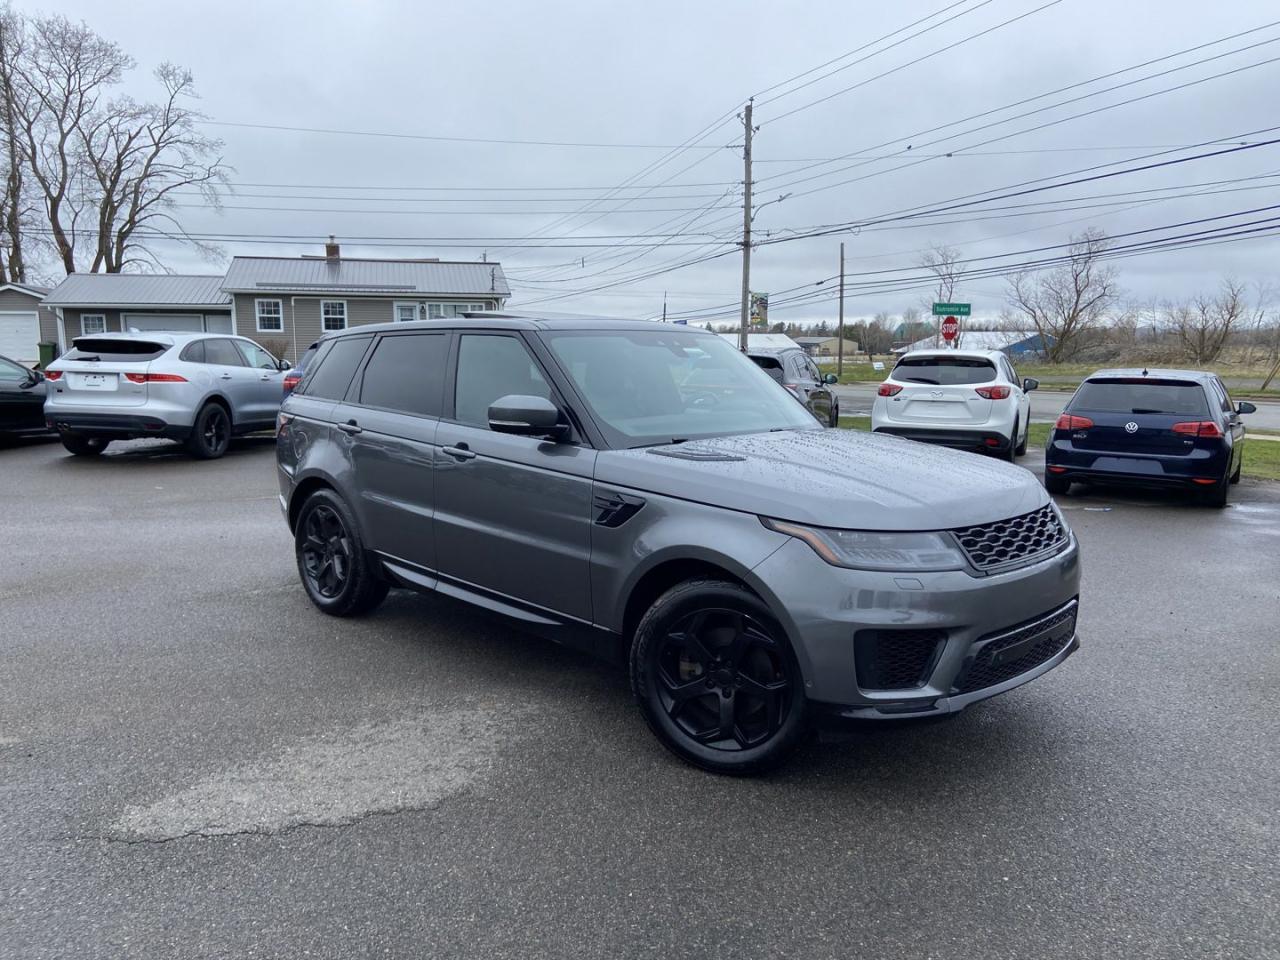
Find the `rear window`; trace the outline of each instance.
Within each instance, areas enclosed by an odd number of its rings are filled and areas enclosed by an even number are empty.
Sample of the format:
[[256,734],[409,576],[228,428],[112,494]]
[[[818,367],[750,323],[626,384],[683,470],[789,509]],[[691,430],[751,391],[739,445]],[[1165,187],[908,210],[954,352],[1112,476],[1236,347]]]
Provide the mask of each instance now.
[[966,357],[943,357],[935,356],[913,357],[908,356],[900,360],[892,372],[893,379],[902,382],[909,382],[933,385],[962,385],[984,383],[996,379],[996,368],[992,362],[984,358]]
[[750,359],[774,379],[779,382],[783,382],[784,376],[782,365],[780,361],[777,357],[765,356],[751,356]]
[[360,395],[361,404],[409,414],[440,417],[443,400],[443,384],[450,337],[441,333],[384,336],[377,345],[365,369]]
[[1141,380],[1119,378],[1089,379],[1081,384],[1068,409],[1131,414],[1163,414],[1185,416],[1208,416],[1210,412],[1203,388],[1198,382],[1147,378]]
[[170,344],[142,340],[99,337],[81,337],[74,340],[72,348],[60,359],[79,360],[93,360],[123,362],[146,362],[157,358],[170,348]]
[[333,341],[331,346],[307,373],[297,392],[310,397],[339,400],[343,399],[371,338],[367,336],[341,338]]

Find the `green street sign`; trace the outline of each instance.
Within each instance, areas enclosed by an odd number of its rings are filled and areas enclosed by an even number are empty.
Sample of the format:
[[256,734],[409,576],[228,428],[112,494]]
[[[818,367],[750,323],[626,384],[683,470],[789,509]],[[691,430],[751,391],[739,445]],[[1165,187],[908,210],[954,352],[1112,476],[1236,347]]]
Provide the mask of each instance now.
[[932,315],[937,316],[971,316],[971,303],[943,303],[935,302],[932,306]]

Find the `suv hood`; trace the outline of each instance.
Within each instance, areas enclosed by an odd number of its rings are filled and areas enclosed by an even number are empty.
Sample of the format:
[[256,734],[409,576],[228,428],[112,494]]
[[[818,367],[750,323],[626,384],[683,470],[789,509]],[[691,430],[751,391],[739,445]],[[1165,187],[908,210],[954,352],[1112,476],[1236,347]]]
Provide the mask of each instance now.
[[1012,464],[887,435],[832,429],[729,436],[640,449],[605,451],[597,456],[596,481],[810,525],[849,529],[897,531],[953,529],[1021,515],[1047,504],[1049,497],[1033,474]]

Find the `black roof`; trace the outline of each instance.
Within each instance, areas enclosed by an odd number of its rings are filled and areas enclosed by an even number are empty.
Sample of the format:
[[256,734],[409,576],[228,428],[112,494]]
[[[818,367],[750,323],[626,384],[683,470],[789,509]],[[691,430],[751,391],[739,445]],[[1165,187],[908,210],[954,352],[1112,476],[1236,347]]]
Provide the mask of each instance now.
[[639,328],[656,332],[687,332],[702,336],[716,336],[702,328],[640,320],[596,319],[585,317],[543,318],[477,314],[447,318],[361,325],[327,333],[326,338],[358,334],[418,330],[439,330],[443,329],[539,331],[552,330],[609,330],[634,331]]

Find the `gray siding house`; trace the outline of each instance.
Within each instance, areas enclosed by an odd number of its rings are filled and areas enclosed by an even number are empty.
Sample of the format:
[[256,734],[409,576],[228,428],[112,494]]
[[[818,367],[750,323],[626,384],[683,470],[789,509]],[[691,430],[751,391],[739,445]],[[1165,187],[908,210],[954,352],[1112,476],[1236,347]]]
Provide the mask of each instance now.
[[84,334],[145,330],[232,332],[231,298],[221,289],[224,277],[217,275],[87,274],[70,274],[44,298],[44,306],[56,314],[61,331],[58,340],[62,349],[67,349],[75,338]]
[[0,354],[28,366],[34,365],[39,359],[38,344],[43,341],[58,342],[57,317],[53,311],[41,306],[41,301],[48,292],[48,288],[16,283],[0,283]]
[[221,289],[231,298],[235,332],[258,341],[273,352],[295,362],[303,351],[324,333],[366,324],[444,318],[466,311],[501,309],[511,293],[500,264],[485,262],[454,262],[426,260],[342,258],[335,243],[328,244],[325,257],[234,257]]

